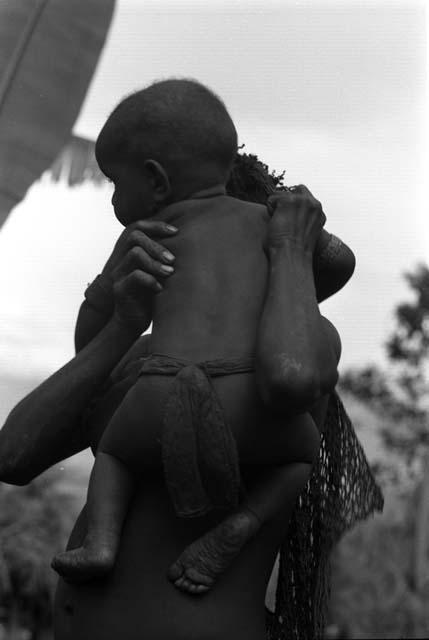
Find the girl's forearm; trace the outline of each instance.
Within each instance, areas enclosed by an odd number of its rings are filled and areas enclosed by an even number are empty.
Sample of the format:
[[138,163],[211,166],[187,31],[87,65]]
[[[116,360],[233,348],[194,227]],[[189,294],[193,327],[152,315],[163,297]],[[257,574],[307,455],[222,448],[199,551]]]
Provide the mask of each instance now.
[[85,299],[80,308],[75,329],[75,349],[77,353],[89,343],[106,325],[112,316],[114,308],[113,284],[111,278],[104,274],[100,274],[95,279],[87,288],[85,292]]
[[81,429],[81,415],[84,410],[116,364],[138,338],[139,334],[135,329],[122,325],[114,316],[100,333],[70,361],[29,394],[12,410],[0,432],[0,480],[17,484],[25,484],[53,464],[89,446],[87,434]]
[[329,389],[334,386],[337,378],[336,358],[330,342],[327,338],[322,317],[317,303],[312,264],[312,255],[288,238],[284,238],[268,249],[269,254],[270,270],[266,297],[260,323],[257,344],[257,378],[262,396],[273,408],[292,414],[301,413],[307,410]]
[[108,312],[104,312],[93,307],[85,300],[80,307],[75,329],[74,341],[75,343],[75,350],[77,354],[88,344],[94,339],[107,324],[113,315]]

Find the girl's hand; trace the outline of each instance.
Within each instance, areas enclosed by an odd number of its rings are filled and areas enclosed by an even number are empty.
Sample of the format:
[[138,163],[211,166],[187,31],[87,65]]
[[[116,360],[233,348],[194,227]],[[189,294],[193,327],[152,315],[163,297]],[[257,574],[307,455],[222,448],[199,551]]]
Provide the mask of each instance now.
[[158,220],[141,220],[126,227],[116,243],[112,253],[103,270],[102,274],[109,277],[115,283],[136,270],[141,272],[140,280],[142,285],[156,293],[162,289],[162,280],[173,273],[174,256],[153,238],[160,239],[173,236],[177,233],[177,229]]
[[173,273],[174,256],[153,238],[172,237],[178,230],[160,221],[150,220],[144,220],[129,225],[120,236],[109,259],[104,268],[102,276],[109,278],[111,282],[115,308],[114,316],[121,324],[142,332],[148,328],[152,319],[153,300],[155,294],[162,290],[162,280]]
[[267,208],[271,217],[268,230],[268,246],[279,246],[287,239],[298,245],[306,252],[313,253],[326,220],[321,204],[303,184],[286,191],[272,195],[267,202]]

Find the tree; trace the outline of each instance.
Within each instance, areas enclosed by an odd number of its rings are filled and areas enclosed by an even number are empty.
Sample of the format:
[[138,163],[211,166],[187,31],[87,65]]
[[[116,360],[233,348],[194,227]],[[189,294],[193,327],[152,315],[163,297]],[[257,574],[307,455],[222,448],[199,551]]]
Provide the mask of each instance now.
[[405,277],[413,294],[413,299],[398,305],[395,311],[396,327],[386,343],[387,355],[391,365],[390,371],[386,372],[379,367],[371,366],[358,370],[350,370],[342,377],[341,386],[372,406],[388,418],[388,425],[382,430],[381,435],[388,450],[392,451],[406,462],[410,473],[414,475],[416,482],[414,499],[411,503],[415,509],[414,552],[410,576],[411,583],[416,591],[421,591],[429,576],[427,570],[427,551],[429,516],[429,299],[429,268],[424,264],[418,264],[413,272],[406,273]]
[[386,447],[397,453],[409,464],[421,461],[428,447],[429,439],[428,417],[429,413],[429,268],[423,264],[418,264],[413,272],[404,274],[415,298],[411,301],[399,304],[395,311],[396,327],[386,343],[386,350],[390,365],[388,372],[374,365],[345,372],[341,379],[341,387],[364,401],[369,403],[379,412],[390,418],[389,426],[381,433]]
[[28,188],[50,166],[68,138],[84,99],[111,22],[115,0],[15,0],[0,4],[0,227],[10,211],[24,196]]
[[66,537],[76,512],[75,498],[72,494],[65,495],[58,490],[58,471],[51,470],[25,487],[17,487],[1,484],[0,489],[1,510],[0,515],[0,601],[5,612],[8,637],[12,640],[19,635],[21,628],[29,629],[34,640],[46,629],[50,627],[53,591],[55,584],[55,576],[49,565],[53,555],[64,548]]

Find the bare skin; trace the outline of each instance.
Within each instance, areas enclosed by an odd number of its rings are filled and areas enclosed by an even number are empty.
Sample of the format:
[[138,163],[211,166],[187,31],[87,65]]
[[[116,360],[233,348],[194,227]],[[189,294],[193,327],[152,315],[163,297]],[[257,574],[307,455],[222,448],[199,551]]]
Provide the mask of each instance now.
[[[190,544],[170,567],[167,573],[168,579],[180,590],[196,595],[208,592],[215,584],[217,580],[231,565],[244,548],[266,524],[271,522],[282,513],[290,509],[310,475],[312,464],[301,464],[299,470],[300,483],[295,484],[290,474],[290,465],[277,469],[277,476],[270,471],[265,478],[260,478],[258,486],[243,505],[218,525]],[[326,413],[328,395],[317,403],[317,416],[314,415],[316,427],[322,431]]]
[[[167,573],[168,579],[179,589],[194,595],[206,593],[215,583],[217,578],[225,572],[246,544],[260,529],[261,523],[255,514],[244,509],[231,515],[186,548],[176,561],[170,567]],[[63,579],[76,584],[83,583],[104,577],[113,569],[116,557],[118,536],[109,537],[109,533],[104,530],[93,539],[86,537],[82,547],[58,554],[52,562],[52,568],[62,575]]]
[[[153,640],[179,640],[185,638],[195,640],[208,637],[215,639],[234,637],[240,640],[261,640],[265,639],[264,594],[278,546],[286,535],[288,513],[285,507],[280,518],[270,523],[244,547],[226,572],[218,578],[215,587],[202,596],[196,596],[172,587],[165,574],[169,566],[190,543],[218,524],[222,516],[185,521],[175,517],[168,496],[163,486],[162,476],[152,476],[142,482],[133,501],[123,533],[121,547],[114,569],[105,579],[77,586],[59,580],[55,608],[55,640],[108,640],[149,638]],[[73,535],[69,547],[79,546],[85,534],[86,509]]]
[[93,542],[87,537],[82,546],[75,550],[71,550],[57,554],[51,562],[51,568],[55,570],[65,581],[75,584],[81,584],[102,578],[112,571],[114,566],[117,552],[115,549],[115,539],[111,540],[107,539],[105,544],[101,543],[99,537]]
[[[0,481],[24,486],[52,465],[89,447],[91,438],[81,427],[82,415],[90,402],[106,381],[114,368],[125,358],[139,342],[141,334],[149,327],[151,320],[151,311],[148,307],[148,294],[155,295],[157,278],[161,280],[160,271],[162,265],[168,266],[169,262],[162,257],[165,248],[156,242],[177,233],[166,228],[165,223],[153,220],[132,223],[123,233],[109,261],[114,260],[115,269],[109,270],[110,291],[102,290],[101,295],[107,298],[101,310],[93,307],[85,301],[82,306],[76,331],[77,355],[19,402],[9,415],[0,432]],[[136,241],[143,257],[141,262],[133,257]],[[130,297],[135,299],[135,307],[131,309],[132,317],[128,317]],[[144,271],[150,263],[152,272]]]
[[[244,506],[240,508],[217,526],[189,545],[170,568],[167,574],[168,579],[180,590],[194,594],[203,594],[210,590],[221,575],[228,569],[235,558],[241,553],[244,546],[249,543],[265,524],[274,520],[286,507],[286,503],[292,504],[299,490],[294,494],[290,475],[279,468],[276,475],[268,473],[266,477],[261,477],[258,484]],[[329,397],[325,396],[313,408],[311,415],[319,431],[323,431]],[[335,328],[327,320],[326,331],[330,337],[338,363],[340,358],[341,344]],[[302,483],[304,481],[304,464],[299,471]],[[307,466],[307,479],[311,471],[311,465]]]
[[[237,556],[243,546],[258,530],[262,521],[256,516],[252,517],[254,510],[239,510],[218,527],[189,547],[185,551],[169,571],[169,577],[178,588],[195,593],[203,593],[230,564],[233,558]],[[121,492],[120,497],[115,503],[115,515],[107,520],[102,520],[104,514],[90,525],[90,533],[83,546],[56,557],[53,567],[68,579],[75,580],[89,579],[110,571],[117,550],[120,528],[125,516],[124,506],[127,502]],[[164,329],[161,324],[161,329],[155,333],[155,350],[162,352],[171,350],[163,341],[168,340],[170,328]],[[310,257],[318,229],[316,225],[307,224],[308,228],[299,240],[308,242]],[[182,343],[188,357],[190,340],[185,335],[182,342],[175,341],[175,349],[180,349]],[[190,330],[195,337],[198,333],[189,316],[187,322],[178,323],[182,326],[191,326]],[[271,518],[282,505],[281,501],[275,505],[273,513],[269,514]],[[94,492],[89,492],[89,507],[95,499]],[[115,474],[107,472],[101,474],[103,478],[113,478]],[[274,216],[276,235],[281,225]],[[299,216],[303,219],[303,204],[300,200]],[[311,261],[305,260],[306,268],[311,270]],[[146,414],[136,408],[131,412],[135,414]],[[224,546],[220,545],[221,534],[225,535]],[[208,352],[203,340],[201,350]],[[236,335],[233,341],[236,345],[240,338]],[[271,236],[277,243],[277,236],[271,232]],[[288,212],[288,220],[296,208]],[[297,404],[300,400],[298,396],[293,399]],[[107,499],[105,504],[112,504],[112,500]],[[170,319],[177,325],[177,318]],[[160,318],[167,316],[161,311]],[[312,232],[313,237],[310,241],[308,237]],[[123,460],[127,453],[120,454]],[[176,282],[176,290],[181,288]],[[190,313],[198,318],[198,313]],[[325,388],[321,388],[320,393],[325,392]],[[325,367],[327,362],[325,354],[324,361]],[[250,269],[251,273],[259,269]],[[134,437],[127,440],[134,442]],[[274,481],[275,488],[278,477]],[[311,344],[308,352],[312,351]],[[242,351],[247,347],[243,346]]]
[[241,509],[224,520],[218,525],[187,547],[179,557],[170,567],[167,573],[167,578],[180,590],[193,594],[203,594],[210,590],[214,585],[218,577],[224,573],[242,550],[243,546],[253,538],[259,530],[262,524],[256,514],[247,509]]
[[[81,547],[57,554],[51,564],[52,568],[60,574],[65,579],[77,583],[84,582],[103,577],[112,570],[118,550],[121,532],[121,524],[125,517],[128,504],[121,499],[116,499],[109,503],[107,517],[102,513],[101,524],[89,522],[89,531]],[[99,493],[106,490],[106,485],[110,485],[111,494],[115,492],[117,479],[117,461],[102,453],[98,453],[95,462],[90,482],[103,484],[102,488],[95,487],[95,492],[88,492],[88,499],[87,504],[89,515],[93,512],[91,501]],[[122,490],[126,487],[127,492],[131,494],[133,490],[133,483],[125,467],[121,465],[122,476],[119,484]],[[97,474],[97,467],[102,464],[101,474]],[[112,506],[117,510],[112,516]]]
[[[233,560],[241,551],[244,545],[251,540],[265,522],[275,517],[281,510],[285,493],[280,494],[277,502],[272,503],[272,497],[282,484],[274,475],[266,486],[262,502],[258,502],[250,497],[248,501],[253,508],[238,510],[218,526],[187,547],[178,559],[170,568],[167,576],[179,589],[197,594],[206,592],[214,585],[216,578],[228,568]],[[317,206],[304,188],[297,192],[304,195],[298,198],[294,195],[291,202],[284,195],[271,199],[271,208],[277,211],[270,224],[269,245],[273,247],[274,253],[280,246],[280,251],[271,257],[272,270],[270,284],[272,291],[276,287],[286,288],[281,276],[292,269],[277,267],[276,262],[282,261],[284,252],[281,248],[286,237],[311,255],[315,246],[314,240],[316,233],[310,233],[314,218],[311,214],[311,206]],[[271,319],[285,314],[281,309],[271,309],[269,305],[280,304],[284,301],[280,291],[266,302],[259,335],[263,344],[260,368],[273,367],[274,357],[266,352],[272,335],[276,337],[273,354],[281,351],[281,342],[275,334],[276,326],[271,323]],[[338,335],[332,325],[325,327],[326,334],[332,342],[332,353],[338,365],[341,348]],[[303,224],[303,219],[308,211],[307,233],[300,232],[293,228],[294,220],[292,213],[294,208],[299,211],[299,223]],[[317,416],[320,428],[324,419],[324,410]],[[331,382],[327,381],[322,393],[327,391],[330,385],[335,386],[335,380]],[[262,380],[267,380],[271,372],[265,370]],[[267,395],[267,388],[261,391]]]
[[[126,267],[129,269],[134,259],[134,266],[137,268],[141,267],[141,271],[142,275],[147,276],[147,272],[154,278],[150,282],[150,286],[152,286],[156,280],[157,276],[161,282],[163,282],[162,278],[168,277],[166,273],[161,274],[158,270],[162,263],[162,259],[160,258],[158,263],[157,260],[158,254],[151,256],[153,264],[152,267],[148,266],[149,263],[144,264],[144,260],[139,261],[139,260],[137,255],[135,251],[132,255],[132,261],[131,259]],[[85,304],[84,312],[87,312],[87,318],[89,313],[91,313],[93,317],[97,315],[97,321],[92,323],[93,325],[91,328],[93,335],[97,335],[102,327],[105,326],[108,321],[110,316],[103,313],[104,312],[99,313],[90,307],[90,308]],[[28,470],[27,463],[29,460],[28,455],[26,459],[22,466],[22,474],[19,470],[19,468],[15,470],[13,478],[16,478],[17,481],[25,483],[27,475],[24,476],[24,466],[25,468],[25,474],[28,474]],[[58,438],[58,434],[54,434],[54,431],[50,428],[48,424],[44,423],[41,425],[44,431],[43,437],[45,441],[47,436],[49,440],[49,434],[48,432],[52,431],[52,435],[54,438]],[[43,456],[38,458],[32,466],[33,471],[29,472],[35,475],[38,473],[37,468],[41,468],[39,464],[47,464],[42,462],[44,460]],[[63,453],[64,447],[67,447],[67,438],[65,432],[62,435],[61,455],[58,453],[54,456],[68,457]],[[86,394],[83,400],[78,399],[78,396],[75,394],[76,403],[75,404],[76,410],[78,415],[80,405],[85,406],[86,402],[87,404]],[[88,339],[84,337],[81,339],[77,334],[76,344],[79,351],[84,344],[90,341],[90,337],[88,341]],[[85,447],[85,436],[86,435],[82,434],[79,444],[75,444],[73,452],[77,449]],[[40,398],[35,396],[34,396],[34,402],[31,402],[32,405],[37,404],[40,406]],[[143,279],[140,283],[142,290],[145,286],[147,291],[148,281],[143,282]],[[70,376],[65,376],[68,378],[67,383],[67,391],[70,397],[70,387],[69,383],[70,379]],[[34,414],[30,408],[30,406],[28,406],[29,414],[32,418],[32,424],[34,420]],[[47,398],[46,405],[52,407],[52,403],[46,394],[45,394]],[[32,437],[37,439],[38,435],[33,431]],[[18,427],[22,426],[22,421],[18,419]],[[182,555],[185,556],[190,557],[189,553],[184,552]],[[141,238],[144,239],[146,233],[142,232]],[[134,238],[135,246],[139,245],[135,237]],[[107,372],[111,366],[109,363],[106,367]],[[77,429],[74,432],[74,439],[76,442],[76,435]],[[87,379],[93,379],[90,372]],[[57,385],[61,386],[61,380],[58,380]],[[123,353],[127,352],[127,348],[125,346]],[[50,451],[56,450],[54,445],[53,449],[50,447]],[[12,479],[12,475],[7,475],[8,478]],[[143,248],[143,252],[146,250],[146,244]],[[140,253],[140,259],[144,254],[144,253]],[[87,331],[87,335],[88,337],[91,331]],[[82,336],[86,331],[81,331]],[[25,413],[25,405],[22,408]],[[19,434],[19,428],[15,433]],[[151,274],[150,268],[154,269]],[[115,355],[116,359],[119,356]],[[29,405],[29,403],[26,403],[26,406]],[[80,327],[83,326],[81,322]],[[71,392],[74,393],[73,388]],[[84,361],[84,358],[80,360]],[[69,456],[72,452],[68,454]],[[86,357],[86,354],[83,355]]]

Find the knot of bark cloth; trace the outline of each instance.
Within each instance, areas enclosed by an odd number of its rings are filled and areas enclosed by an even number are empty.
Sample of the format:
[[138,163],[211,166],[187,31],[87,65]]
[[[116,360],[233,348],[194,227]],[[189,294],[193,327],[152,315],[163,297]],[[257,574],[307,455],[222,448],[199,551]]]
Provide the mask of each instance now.
[[185,518],[202,516],[215,508],[233,508],[239,504],[241,481],[238,454],[236,443],[208,374],[204,369],[204,365],[188,364],[177,373],[169,400],[165,409],[162,442],[163,466],[167,487],[177,515]]

